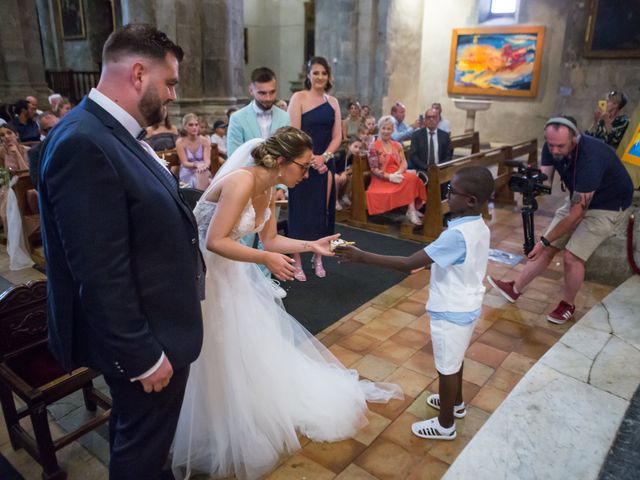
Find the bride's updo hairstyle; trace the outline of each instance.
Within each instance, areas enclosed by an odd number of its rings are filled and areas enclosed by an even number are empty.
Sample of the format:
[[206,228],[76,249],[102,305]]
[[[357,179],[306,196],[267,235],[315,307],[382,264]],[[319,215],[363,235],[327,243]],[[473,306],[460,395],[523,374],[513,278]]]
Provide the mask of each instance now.
[[291,163],[292,160],[301,156],[308,150],[312,150],[312,140],[305,132],[293,127],[288,126],[279,128],[272,136],[254,148],[251,154],[254,159],[256,165],[265,167],[269,169],[277,167],[277,157],[283,157],[286,163]]

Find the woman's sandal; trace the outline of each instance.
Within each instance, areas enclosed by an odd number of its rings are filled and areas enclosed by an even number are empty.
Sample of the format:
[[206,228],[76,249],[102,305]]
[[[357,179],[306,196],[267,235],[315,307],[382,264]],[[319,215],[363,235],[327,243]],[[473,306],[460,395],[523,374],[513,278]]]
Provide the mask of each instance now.
[[[433,408],[440,411],[440,401],[439,394],[433,394],[426,398],[426,403]],[[454,417],[459,418],[464,418],[466,415],[466,408],[464,402],[454,406]]]
[[437,417],[415,423],[413,423],[411,428],[413,433],[420,438],[440,440],[454,440],[457,436],[455,425],[451,427],[447,428],[442,427],[439,422]]
[[319,261],[316,261],[316,257],[315,253],[312,257],[311,262],[315,272],[315,275],[320,278],[322,278],[326,277],[326,272],[322,263],[321,256]]
[[294,279],[299,281],[304,283],[307,279],[305,274],[300,263],[295,263],[293,264],[294,268],[294,276],[293,274]]

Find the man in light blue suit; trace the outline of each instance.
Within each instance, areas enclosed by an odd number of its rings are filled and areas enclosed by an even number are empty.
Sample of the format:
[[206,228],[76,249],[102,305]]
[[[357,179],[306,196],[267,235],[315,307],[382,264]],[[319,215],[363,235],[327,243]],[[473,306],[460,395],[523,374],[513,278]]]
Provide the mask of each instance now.
[[[290,118],[288,113],[274,106],[277,98],[277,82],[275,73],[267,67],[261,67],[254,70],[251,75],[251,83],[248,88],[253,100],[250,104],[232,114],[230,118],[227,136],[227,146],[229,158],[239,146],[252,139],[259,138],[267,139],[279,128],[290,125]],[[276,295],[280,298],[286,297],[286,291],[281,288],[277,280],[272,280]],[[255,234],[244,237],[241,241],[244,245],[253,246]],[[269,271],[264,265],[259,266],[267,278],[271,276]],[[287,188],[283,185],[279,185],[275,188],[279,194]],[[262,249],[261,241],[257,246]]]
[[276,100],[276,74],[270,69],[263,66],[254,70],[251,75],[251,82],[249,90],[253,100],[250,104],[231,114],[227,136],[228,153],[230,157],[238,147],[247,141],[256,138],[268,139],[279,127],[290,126],[290,118],[288,113],[273,105]]

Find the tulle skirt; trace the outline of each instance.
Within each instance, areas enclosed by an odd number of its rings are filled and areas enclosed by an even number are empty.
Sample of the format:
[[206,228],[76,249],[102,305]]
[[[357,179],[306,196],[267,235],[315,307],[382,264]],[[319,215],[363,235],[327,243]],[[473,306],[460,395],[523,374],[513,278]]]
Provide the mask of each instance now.
[[402,392],[396,385],[359,381],[357,372],[346,368],[319,342],[284,310],[281,301],[275,298],[270,281],[252,264],[229,260],[207,251],[205,255],[207,263],[206,300],[202,302],[204,325],[204,341],[201,355],[192,366],[173,446],[173,471],[177,478],[189,478],[190,474],[201,473],[222,477],[234,475],[241,479],[258,478],[271,470],[283,455],[291,454],[300,448],[297,432],[315,441],[336,441],[351,437],[366,424],[367,401],[386,402],[393,398],[402,398]]

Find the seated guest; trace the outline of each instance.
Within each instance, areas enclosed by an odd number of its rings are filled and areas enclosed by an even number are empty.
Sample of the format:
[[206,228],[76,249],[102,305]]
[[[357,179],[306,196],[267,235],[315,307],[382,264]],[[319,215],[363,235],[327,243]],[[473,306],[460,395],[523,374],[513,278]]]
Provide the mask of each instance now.
[[73,106],[71,102],[68,99],[64,98],[58,102],[57,107],[53,111],[55,115],[59,118],[63,117],[70,111]]
[[377,134],[377,126],[375,117],[370,115],[366,117],[363,117],[363,121],[361,125],[366,129],[366,137],[360,136],[361,140],[365,143],[366,150],[368,151],[370,146],[376,138]]
[[350,138],[346,154],[343,162],[336,161],[336,171],[335,175],[336,193],[336,210],[340,211],[345,207],[349,207],[351,203],[352,165],[352,158],[356,155],[366,154],[366,151],[363,152],[363,143],[358,137]]
[[40,134],[38,125],[35,120],[36,116],[36,110],[35,106],[26,100],[18,100],[14,107],[15,116],[11,123],[21,142],[36,141],[40,141]]
[[368,132],[370,131],[365,125],[361,123],[358,129],[358,134],[357,136],[360,140],[362,144],[362,148],[366,151],[368,151],[376,137]]
[[394,122],[392,116],[383,116],[378,123],[379,137],[372,145],[369,151],[369,164],[372,174],[371,183],[366,192],[367,208],[370,215],[379,214],[407,205],[407,217],[412,224],[421,225],[420,215],[418,211],[426,202],[426,190],[424,185],[414,172],[408,172],[402,145],[391,138],[394,128]]
[[221,120],[215,121],[213,126],[214,132],[210,137],[211,143],[217,145],[220,158],[221,165],[227,157],[227,130],[228,124]]
[[4,103],[0,104],[0,125],[3,125],[11,122],[13,118],[13,105],[7,103]]
[[442,115],[442,108],[440,103],[434,102],[431,107],[437,111],[439,117],[439,121],[437,125],[437,128],[451,135],[451,126],[449,120],[445,119]]
[[63,99],[62,95],[58,93],[54,93],[48,97],[48,99],[51,111],[55,111],[57,109],[58,105]]
[[[27,154],[29,147],[21,145],[18,136],[11,124],[0,125],[0,168],[5,168],[9,170],[28,170],[28,161]],[[0,218],[6,236],[7,233],[7,197],[8,185],[0,184]],[[21,175],[27,175],[26,172]],[[37,198],[35,203],[37,204]]]
[[425,127],[419,129],[414,132],[411,138],[411,144],[409,160],[409,168],[426,172],[429,166],[451,160],[452,154],[449,134],[437,127],[439,116],[436,109],[430,108],[425,113]]
[[209,183],[211,177],[210,170],[210,141],[208,137],[200,134],[200,127],[198,118],[194,113],[189,113],[183,117],[182,123],[181,136],[176,143],[176,148],[180,162],[180,182],[191,188],[205,190]]
[[342,125],[342,137],[343,141],[347,141],[349,138],[354,137],[358,135],[358,128],[361,122],[360,111],[361,111],[359,103],[353,101],[349,103],[348,110],[348,116],[343,120]]
[[38,108],[38,99],[34,96],[27,96],[26,99],[29,103],[33,105],[33,106],[36,110],[36,116],[38,116],[42,115],[43,111]]
[[602,108],[597,108],[594,114],[594,121],[590,128],[585,132],[588,135],[600,139],[613,148],[616,149],[620,143],[629,124],[629,118],[624,114],[620,113],[627,102],[627,96],[621,91],[611,91],[606,97],[606,107]]
[[176,148],[176,141],[178,137],[178,131],[176,127],[172,125],[169,119],[168,112],[165,112],[165,116],[163,121],[151,126],[147,127],[147,134],[144,141],[149,144],[155,151],[167,150]]
[[415,129],[419,128],[420,124],[419,120],[414,121],[411,125],[408,125],[404,122],[406,114],[406,107],[400,102],[396,102],[391,108],[391,117],[393,118],[394,126],[394,130],[392,135],[392,139],[401,143],[410,139]]
[[[43,144],[42,141],[41,142],[32,147],[28,152],[28,164],[29,172],[33,185],[36,190],[38,189],[38,178],[40,167],[40,155]],[[54,126],[58,123],[59,119],[51,112],[44,112],[38,119],[41,137],[41,141],[44,140]]]
[[367,105],[362,105],[361,110],[361,118],[364,119],[372,114],[370,112],[370,107]]

